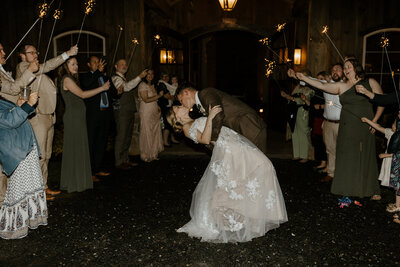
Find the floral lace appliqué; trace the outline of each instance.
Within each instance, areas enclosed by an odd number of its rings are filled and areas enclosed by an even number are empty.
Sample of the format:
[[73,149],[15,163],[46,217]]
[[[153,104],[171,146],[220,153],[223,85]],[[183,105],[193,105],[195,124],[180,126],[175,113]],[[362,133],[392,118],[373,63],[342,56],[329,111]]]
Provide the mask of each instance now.
[[260,197],[262,196],[259,190],[258,189],[260,186],[256,177],[255,179],[251,180],[250,179],[246,185],[246,191],[250,199],[252,199],[254,201],[256,197]]
[[242,229],[243,227],[243,223],[237,221],[235,217],[239,217],[234,215],[236,214],[232,213],[234,214],[225,214],[223,215],[226,220],[227,218],[229,230],[232,232],[238,231]]
[[276,193],[272,190],[271,189],[268,193],[268,197],[265,199],[266,207],[269,210],[273,208],[274,204],[276,201]]
[[227,192],[228,194],[229,192],[229,198],[230,198],[234,200],[242,200],[243,196],[242,195],[235,192],[234,189],[238,186],[237,181],[229,179],[228,178],[230,170],[230,166],[229,165],[225,165],[223,161],[216,161],[211,163],[210,168],[213,173],[217,176],[217,188],[221,188]]

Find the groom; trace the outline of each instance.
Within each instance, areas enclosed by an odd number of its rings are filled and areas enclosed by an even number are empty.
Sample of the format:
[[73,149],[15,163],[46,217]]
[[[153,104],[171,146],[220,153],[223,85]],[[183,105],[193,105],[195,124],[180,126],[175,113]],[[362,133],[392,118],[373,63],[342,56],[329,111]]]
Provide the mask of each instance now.
[[213,120],[211,141],[216,141],[220,132],[222,125],[230,128],[244,136],[257,146],[266,155],[266,150],[267,134],[266,125],[260,116],[253,109],[237,99],[228,94],[213,88],[206,88],[200,91],[195,90],[191,83],[184,83],[176,90],[176,97],[183,106],[187,108],[192,108],[195,104],[205,117],[208,115],[209,106],[213,107],[219,104],[222,108],[222,112],[218,113]]

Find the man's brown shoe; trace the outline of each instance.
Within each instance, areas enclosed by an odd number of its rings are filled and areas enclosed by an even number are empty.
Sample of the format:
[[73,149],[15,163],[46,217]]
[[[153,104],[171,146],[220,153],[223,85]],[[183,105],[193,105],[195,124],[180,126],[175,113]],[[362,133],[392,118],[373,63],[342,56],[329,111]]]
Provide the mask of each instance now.
[[99,182],[100,180],[94,175],[92,175],[92,181],[95,182]]
[[97,176],[108,176],[112,173],[108,172],[105,172],[101,171],[95,174]]
[[121,164],[115,167],[118,169],[121,170],[128,170],[132,167],[126,163],[122,163],[124,164]]
[[49,195],[57,195],[61,193],[61,191],[57,190],[52,190],[48,188],[46,190],[46,194]]
[[328,182],[333,180],[333,177],[328,175],[324,177],[321,181],[322,182]]

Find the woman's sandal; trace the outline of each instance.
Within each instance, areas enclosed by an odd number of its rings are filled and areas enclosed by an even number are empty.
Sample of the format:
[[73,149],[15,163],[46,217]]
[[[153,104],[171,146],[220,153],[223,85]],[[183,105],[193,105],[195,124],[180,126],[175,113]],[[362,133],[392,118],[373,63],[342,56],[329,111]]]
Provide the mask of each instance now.
[[391,203],[387,205],[386,210],[388,212],[392,213],[396,212],[400,212],[400,207],[397,206],[393,203]]

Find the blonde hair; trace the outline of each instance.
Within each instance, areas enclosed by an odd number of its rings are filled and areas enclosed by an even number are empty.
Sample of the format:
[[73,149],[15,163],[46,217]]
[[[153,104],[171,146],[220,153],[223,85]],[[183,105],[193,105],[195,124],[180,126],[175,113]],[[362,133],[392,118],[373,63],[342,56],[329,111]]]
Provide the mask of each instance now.
[[168,122],[172,127],[174,131],[178,133],[183,131],[183,125],[177,120],[175,112],[174,112],[172,107],[171,107],[168,112],[166,116],[166,118]]

